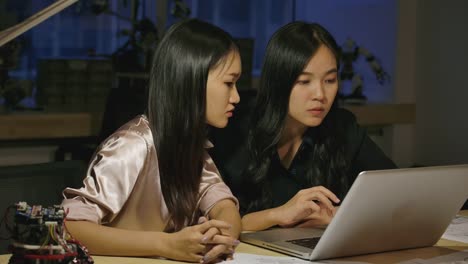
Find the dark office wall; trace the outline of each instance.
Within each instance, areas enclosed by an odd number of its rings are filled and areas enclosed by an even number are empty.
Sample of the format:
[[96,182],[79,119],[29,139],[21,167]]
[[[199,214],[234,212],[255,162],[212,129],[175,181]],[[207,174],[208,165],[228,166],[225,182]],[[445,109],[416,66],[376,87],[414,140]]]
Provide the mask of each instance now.
[[[394,89],[393,90],[394,103],[405,103],[416,104],[415,96],[416,84],[416,57],[417,23],[418,1],[398,0],[396,49],[395,64],[395,74],[392,80]],[[411,123],[409,124],[398,124],[386,129],[390,131],[392,144],[392,157],[396,164],[401,167],[410,167],[415,165],[414,143],[415,141],[415,125]]]
[[468,1],[462,0],[449,0],[445,1],[431,0],[419,0],[417,11],[416,66],[416,116],[417,120],[415,131],[415,158],[418,163],[426,165],[436,165],[462,163],[468,163],[468,120],[467,116],[468,110],[468,88],[467,75],[468,67],[468,37],[466,33]]

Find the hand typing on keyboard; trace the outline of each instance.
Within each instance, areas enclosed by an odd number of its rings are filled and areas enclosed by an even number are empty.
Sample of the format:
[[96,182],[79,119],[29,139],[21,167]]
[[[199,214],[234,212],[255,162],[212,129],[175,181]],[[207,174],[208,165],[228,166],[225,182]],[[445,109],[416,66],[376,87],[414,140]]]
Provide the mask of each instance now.
[[336,213],[338,207],[334,207],[331,211],[329,208],[325,208],[321,207],[321,210],[313,213],[307,217],[301,222],[294,226],[297,227],[312,227],[316,228],[325,227],[329,224]]
[[285,204],[279,207],[275,208],[277,212],[278,225],[285,227],[290,227],[307,222],[309,226],[328,224],[335,213],[336,210],[332,203],[339,203],[340,201],[333,193],[324,187],[320,186],[300,190],[298,193]]

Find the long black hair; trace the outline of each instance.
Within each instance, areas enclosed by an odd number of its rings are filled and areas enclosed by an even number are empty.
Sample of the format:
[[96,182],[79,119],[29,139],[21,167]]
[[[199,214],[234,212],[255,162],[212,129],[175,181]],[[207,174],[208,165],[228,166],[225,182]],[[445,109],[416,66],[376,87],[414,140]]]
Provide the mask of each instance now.
[[157,153],[162,193],[174,225],[175,230],[180,230],[184,225],[193,223],[195,216],[204,157],[204,146],[206,138],[206,89],[209,71],[221,63],[225,63],[229,53],[238,50],[230,35],[218,27],[196,19],[188,19],[171,26],[159,44],[155,53],[150,77],[148,106],[147,113]]
[[[246,193],[245,202],[243,208],[243,213],[260,210],[271,207],[271,194],[268,175],[272,169],[272,160],[277,154],[277,145],[283,132],[288,112],[289,100],[292,88],[309,61],[316,53],[320,46],[324,45],[332,52],[336,59],[337,68],[339,68],[340,51],[333,36],[324,28],[317,23],[293,22],[282,27],[273,35],[268,44],[263,65],[259,89],[254,110],[252,114],[248,140],[249,153],[251,154],[250,163],[243,174],[244,186],[249,189]],[[313,153],[308,153],[305,163],[307,167],[305,178],[309,186],[326,185],[345,186],[346,177],[340,177],[344,172],[343,168],[347,167],[341,142],[341,138],[333,120],[336,107],[335,102],[330,111],[322,123],[311,131],[310,129],[305,133],[313,133],[315,147]],[[337,179],[342,182],[336,183]]]

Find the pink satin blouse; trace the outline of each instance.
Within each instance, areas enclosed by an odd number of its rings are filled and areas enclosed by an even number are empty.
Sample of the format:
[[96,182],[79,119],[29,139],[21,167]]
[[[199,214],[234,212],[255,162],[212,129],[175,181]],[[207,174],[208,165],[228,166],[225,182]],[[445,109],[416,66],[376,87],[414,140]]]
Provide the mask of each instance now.
[[[173,232],[173,225],[169,217],[168,210],[162,194],[158,166],[157,154],[153,142],[152,134],[146,116],[139,116],[121,127],[101,144],[92,159],[85,178],[83,182],[84,186],[79,189],[66,188],[63,193],[65,198],[62,204],[68,212],[67,220],[85,220],[109,226],[134,230],[159,231]],[[198,209],[194,211],[206,216],[214,205],[222,199],[231,199],[238,205],[237,200],[222,180],[216,167],[208,153],[205,151],[205,159],[199,191]],[[208,147],[212,147],[211,143],[207,142]]]

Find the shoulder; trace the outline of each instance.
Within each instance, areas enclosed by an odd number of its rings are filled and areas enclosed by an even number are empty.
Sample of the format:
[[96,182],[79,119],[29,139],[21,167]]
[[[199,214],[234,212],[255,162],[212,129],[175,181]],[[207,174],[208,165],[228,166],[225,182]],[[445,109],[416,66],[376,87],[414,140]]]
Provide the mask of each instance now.
[[346,109],[342,108],[339,108],[335,109],[332,115],[334,126],[340,133],[352,138],[358,136],[362,136],[362,133],[365,133],[365,131],[358,123],[356,116],[350,111]]
[[334,110],[332,116],[333,122],[333,126],[336,132],[335,132],[337,136],[344,145],[346,152],[355,153],[367,136],[367,132],[364,127],[360,126],[355,115],[350,111],[346,109],[342,108],[338,108]]
[[101,150],[111,149],[115,151],[115,154],[119,150],[127,150],[133,152],[146,152],[150,150],[153,146],[153,140],[152,133],[148,121],[145,116],[141,115],[129,121],[122,126],[118,129],[106,139],[102,142],[99,149]]
[[[88,171],[88,175],[93,175],[93,178],[112,178],[112,182],[116,184],[123,181],[126,184],[120,184],[121,188],[123,186],[133,189],[133,185],[137,178],[149,169],[157,166],[154,160],[156,157],[155,149],[152,143],[151,132],[147,122],[143,116],[138,116],[125,124],[103,141],[93,156],[89,165]],[[133,184],[128,184],[130,182]]]
[[147,140],[148,136],[152,142],[152,135],[148,120],[147,119],[145,115],[139,115],[126,123],[115,132],[114,134],[120,134],[118,135],[127,134],[135,134],[139,135],[146,140]]
[[342,124],[344,126],[352,126],[357,125],[357,120],[355,115],[350,111],[344,108],[337,108],[334,113],[334,118],[335,116],[336,121],[338,121],[338,124]]

